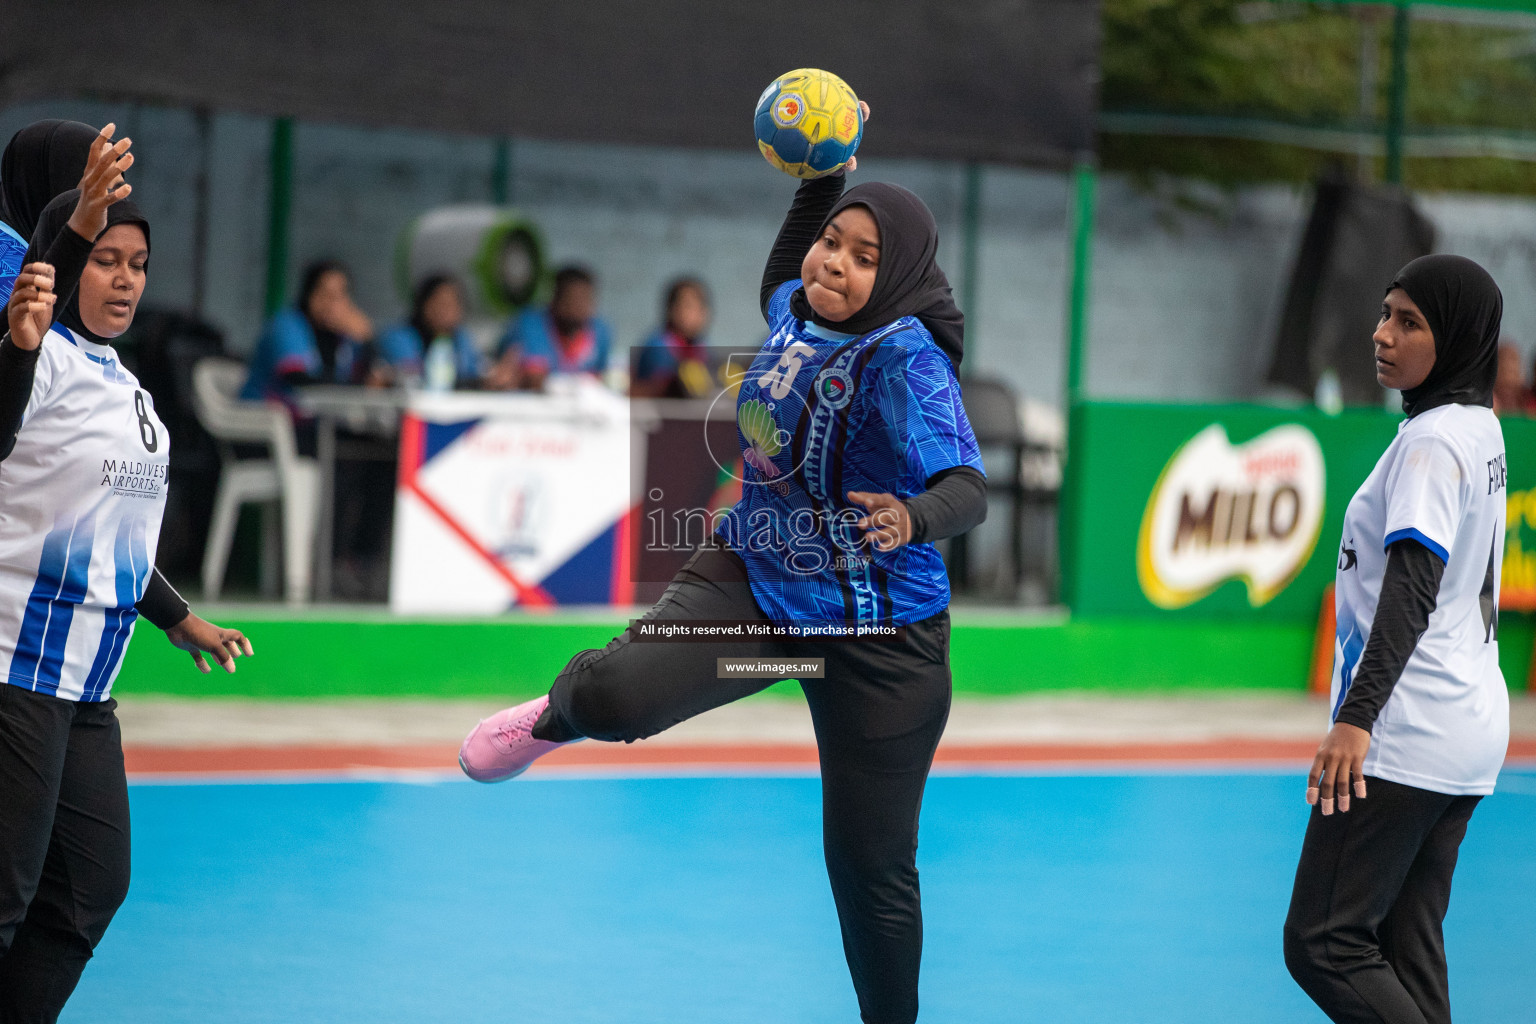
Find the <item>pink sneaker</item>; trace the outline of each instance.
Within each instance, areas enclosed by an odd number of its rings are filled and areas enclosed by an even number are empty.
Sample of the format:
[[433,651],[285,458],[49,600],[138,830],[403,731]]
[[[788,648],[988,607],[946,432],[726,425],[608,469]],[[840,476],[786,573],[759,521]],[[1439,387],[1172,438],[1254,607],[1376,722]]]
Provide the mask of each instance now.
[[567,744],[536,739],[530,733],[549,703],[546,695],[497,713],[481,721],[464,740],[459,753],[459,763],[465,774],[475,781],[487,783],[509,780],[525,772],[538,757]]

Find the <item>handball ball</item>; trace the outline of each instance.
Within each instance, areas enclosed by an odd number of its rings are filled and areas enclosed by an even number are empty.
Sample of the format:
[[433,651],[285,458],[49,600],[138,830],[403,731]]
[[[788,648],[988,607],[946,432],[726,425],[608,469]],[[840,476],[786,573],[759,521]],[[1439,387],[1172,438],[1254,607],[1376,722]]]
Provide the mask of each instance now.
[[797,69],[782,76],[769,85],[758,100],[754,124],[759,149],[771,165],[799,179],[812,179],[836,172],[853,156],[862,138],[862,120],[856,95],[840,77],[819,69]]

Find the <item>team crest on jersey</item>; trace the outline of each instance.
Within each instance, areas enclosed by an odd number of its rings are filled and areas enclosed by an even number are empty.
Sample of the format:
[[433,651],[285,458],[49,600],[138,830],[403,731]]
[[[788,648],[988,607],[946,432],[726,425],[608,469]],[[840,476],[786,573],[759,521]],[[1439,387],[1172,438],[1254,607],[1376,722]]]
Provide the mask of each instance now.
[[795,126],[803,119],[805,111],[805,103],[801,97],[793,93],[786,93],[777,100],[772,109],[772,115],[775,122],[781,129]]
[[851,402],[853,394],[853,383],[849,373],[839,368],[830,368],[823,372],[816,382],[817,393],[822,404],[830,409],[839,410],[845,407]]

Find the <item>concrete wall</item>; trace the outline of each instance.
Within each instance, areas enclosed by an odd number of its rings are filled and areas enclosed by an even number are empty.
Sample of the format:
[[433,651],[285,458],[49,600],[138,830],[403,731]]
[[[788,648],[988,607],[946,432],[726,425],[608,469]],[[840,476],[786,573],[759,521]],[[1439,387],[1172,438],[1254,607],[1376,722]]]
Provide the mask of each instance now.
[[[1087,383],[1094,396],[1192,400],[1240,398],[1257,394],[1308,199],[1303,190],[1269,186],[1228,193],[1185,181],[1150,189],[1106,175],[1099,193]],[[603,308],[623,344],[637,341],[656,324],[661,286],[678,273],[700,273],[716,292],[716,343],[752,345],[761,335],[756,294],[761,265],[794,187],[745,145],[740,152],[658,150],[517,140],[511,148],[510,200],[543,227],[556,261],[581,260],[601,275]],[[188,307],[194,297],[195,182],[206,152],[209,196],[202,313],[225,331],[232,351],[248,351],[259,328],[265,281],[270,122],[238,115],[211,116],[203,148],[197,119],[188,111],[95,102],[28,104],[0,111],[0,139],[39,116],[71,117],[97,124],[112,119],[136,139],[135,195],[153,221],[155,249],[147,303]],[[402,302],[393,282],[393,256],[399,232],[414,216],[440,203],[489,201],[494,149],[486,139],[303,123],[297,128],[289,287],[307,260],[338,255],[353,266],[360,303],[382,323],[402,315]],[[976,308],[970,310],[972,366],[1008,378],[1024,395],[1055,404],[1062,394],[1069,195],[1065,174],[990,167],[984,172]],[[1505,291],[1507,332],[1530,352],[1536,344],[1536,202],[1520,199],[1427,195],[1423,206],[1441,229],[1442,247],[1485,262]],[[905,183],[927,199],[941,225],[941,259],[960,291],[963,169],[955,164],[870,159],[858,174]]]

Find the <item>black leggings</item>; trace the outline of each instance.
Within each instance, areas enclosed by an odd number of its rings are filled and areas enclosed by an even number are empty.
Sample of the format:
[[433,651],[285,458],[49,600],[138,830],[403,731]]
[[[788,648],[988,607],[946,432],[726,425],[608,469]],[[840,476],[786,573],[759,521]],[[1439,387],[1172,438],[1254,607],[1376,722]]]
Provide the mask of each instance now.
[[1285,961],[1294,979],[1335,1024],[1450,1024],[1451,1017],[1442,923],[1447,912],[1459,847],[1480,797],[1441,794],[1367,776],[1367,799],[1353,799],[1351,810],[1324,817],[1315,806],[1308,825],[1284,931]]
[[0,683],[0,1024],[50,1024],[56,1020],[128,889],[130,863],[128,794],[115,701],[78,703]]
[[[635,642],[629,629],[601,650],[577,654],[551,689],[551,709],[534,731],[540,738],[628,741],[650,736],[691,717],[766,688],[773,679],[717,678],[717,657],[824,658],[825,678],[801,680],[817,735],[822,780],[824,852],[848,963],[865,1024],[909,1024],[916,1019],[922,928],[916,854],[919,812],[925,781],[950,708],[949,616],[943,612],[907,627],[905,641],[747,642],[717,643]],[[690,559],[643,621],[712,620],[767,624],[752,596],[743,562],[729,550],[704,548]]]

